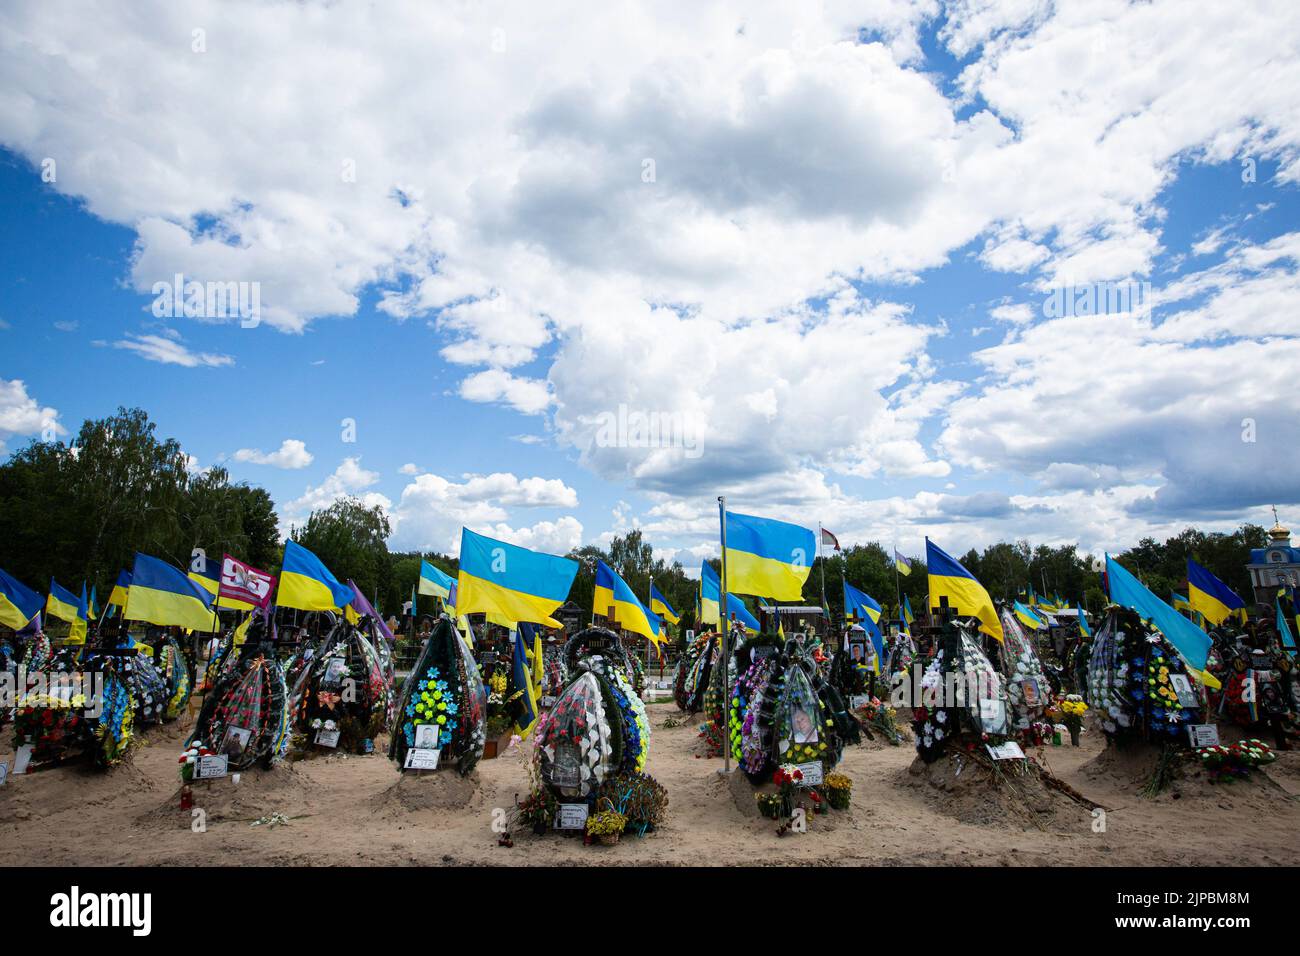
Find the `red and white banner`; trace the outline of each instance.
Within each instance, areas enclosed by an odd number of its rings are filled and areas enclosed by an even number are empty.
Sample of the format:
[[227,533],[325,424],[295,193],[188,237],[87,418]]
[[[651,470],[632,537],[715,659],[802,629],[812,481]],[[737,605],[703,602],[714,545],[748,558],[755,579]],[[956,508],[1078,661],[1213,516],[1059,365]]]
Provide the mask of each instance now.
[[243,601],[260,608],[266,607],[274,590],[276,577],[256,569],[225,554],[223,562],[221,578],[221,597]]

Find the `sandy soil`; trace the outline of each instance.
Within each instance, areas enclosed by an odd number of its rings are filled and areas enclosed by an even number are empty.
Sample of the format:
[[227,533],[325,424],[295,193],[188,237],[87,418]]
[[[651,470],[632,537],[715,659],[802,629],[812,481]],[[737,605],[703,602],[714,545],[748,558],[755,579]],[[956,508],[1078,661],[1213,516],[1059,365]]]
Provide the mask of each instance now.
[[[1103,753],[1100,736],[1086,734],[1081,748],[1047,748],[1033,755],[1088,801],[1106,808],[1106,832],[1094,833],[1090,811],[1065,796],[1030,786],[1021,802],[987,790],[989,773],[913,767],[913,748],[866,745],[849,749],[841,768],[855,780],[851,810],[814,817],[806,833],[777,836],[774,822],[754,815],[748,783],[719,777],[720,760],[700,758],[695,719],[665,730],[664,719],[682,716],[670,702],[649,706],[654,731],[648,769],[670,792],[669,820],[659,832],[612,847],[584,847],[579,839],[515,831],[513,848],[498,846],[493,810],[507,808],[526,791],[526,748],[485,762],[466,780],[450,772],[403,779],[385,757],[331,755],[196,787],[195,804],[206,812],[206,832],[193,832],[190,812],[178,810],[177,756],[185,722],[151,730],[129,763],[104,774],[66,766],[12,778],[0,791],[0,845],[7,865],[242,865],[414,864],[541,865],[577,861],[590,864],[949,864],[1148,865],[1300,865],[1300,753],[1287,753],[1256,781],[1214,787],[1191,775],[1153,801],[1138,794],[1142,761]],[[250,827],[258,817],[277,812],[290,818],[287,825]],[[3,729],[0,759],[12,759],[11,730]]]

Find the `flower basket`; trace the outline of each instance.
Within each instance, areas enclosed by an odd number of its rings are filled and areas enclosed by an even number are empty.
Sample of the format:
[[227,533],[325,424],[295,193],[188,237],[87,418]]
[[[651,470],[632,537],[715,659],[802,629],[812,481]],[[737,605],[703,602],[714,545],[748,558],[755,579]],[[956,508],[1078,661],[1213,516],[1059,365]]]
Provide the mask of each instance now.
[[598,838],[601,844],[607,846],[612,846],[618,844],[621,838],[621,832],[614,832],[610,833],[601,833]]

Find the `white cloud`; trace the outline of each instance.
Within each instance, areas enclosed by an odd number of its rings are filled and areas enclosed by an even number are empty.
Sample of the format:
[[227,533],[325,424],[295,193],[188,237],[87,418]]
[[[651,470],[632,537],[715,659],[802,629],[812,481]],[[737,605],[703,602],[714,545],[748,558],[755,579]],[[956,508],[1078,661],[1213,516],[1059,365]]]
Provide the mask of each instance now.
[[233,455],[235,461],[272,466],[284,469],[299,469],[307,467],[314,460],[314,456],[307,450],[304,442],[297,439],[285,439],[277,451],[267,454],[258,449],[239,449]]
[[130,350],[151,361],[167,364],[174,364],[186,367],[220,367],[233,365],[232,356],[216,353],[193,352],[176,338],[154,334],[129,334],[127,338],[113,343],[116,348]]
[[484,403],[503,403],[524,414],[539,414],[549,406],[551,398],[547,383],[543,380],[517,377],[504,370],[492,368],[471,375],[462,381],[459,391],[460,396],[469,401]]
[[[578,502],[576,492],[559,480],[536,477],[519,478],[509,473],[464,476],[458,483],[438,474],[418,474],[402,491],[398,505],[392,512],[395,529],[393,547],[458,553],[462,525],[519,544],[530,536],[552,543],[570,540],[575,531],[580,540],[581,524],[570,516],[553,521],[542,521],[530,527],[514,528],[509,523],[511,508],[535,507],[577,508]],[[563,551],[575,546],[580,541],[565,545]]]
[[318,485],[309,485],[301,496],[288,502],[280,508],[281,532],[286,533],[288,525],[304,522],[313,511],[323,510],[344,497],[356,497],[367,507],[380,507],[387,514],[393,509],[391,499],[377,491],[366,491],[379,481],[379,473],[362,468],[358,456],[345,458],[335,470]]
[[399,474],[406,475],[413,475],[418,474],[419,470],[417,466],[413,463],[406,463],[398,469]]
[[18,436],[35,436],[46,435],[57,438],[68,433],[66,428],[58,421],[59,413],[54,407],[42,406],[27,391],[25,383],[21,380],[7,380],[0,377],[0,454],[5,452],[8,439]]

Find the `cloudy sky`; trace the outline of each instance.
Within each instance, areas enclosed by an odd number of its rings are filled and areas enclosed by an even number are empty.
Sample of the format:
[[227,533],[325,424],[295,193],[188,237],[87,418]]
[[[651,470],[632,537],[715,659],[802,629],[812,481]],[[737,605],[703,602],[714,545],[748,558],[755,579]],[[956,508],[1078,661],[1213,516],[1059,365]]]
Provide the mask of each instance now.
[[[926,534],[953,551],[1017,537],[1100,550],[1197,526],[1300,517],[1300,11],[1294,2],[968,0],[611,4],[142,2],[123,4],[11,0],[0,9],[0,438],[9,451],[125,405],[142,405],[203,469],[217,463],[274,493],[286,526],[346,493],[383,505],[394,520],[393,546],[455,552],[461,525],[557,552],[637,527],[689,567],[716,550],[718,493],[742,510],[828,526],[845,542],[879,539],[918,554]],[[247,283],[254,319],[167,308],[158,291],[178,274],[198,283]],[[635,426],[651,416],[663,427],[651,441]]]

